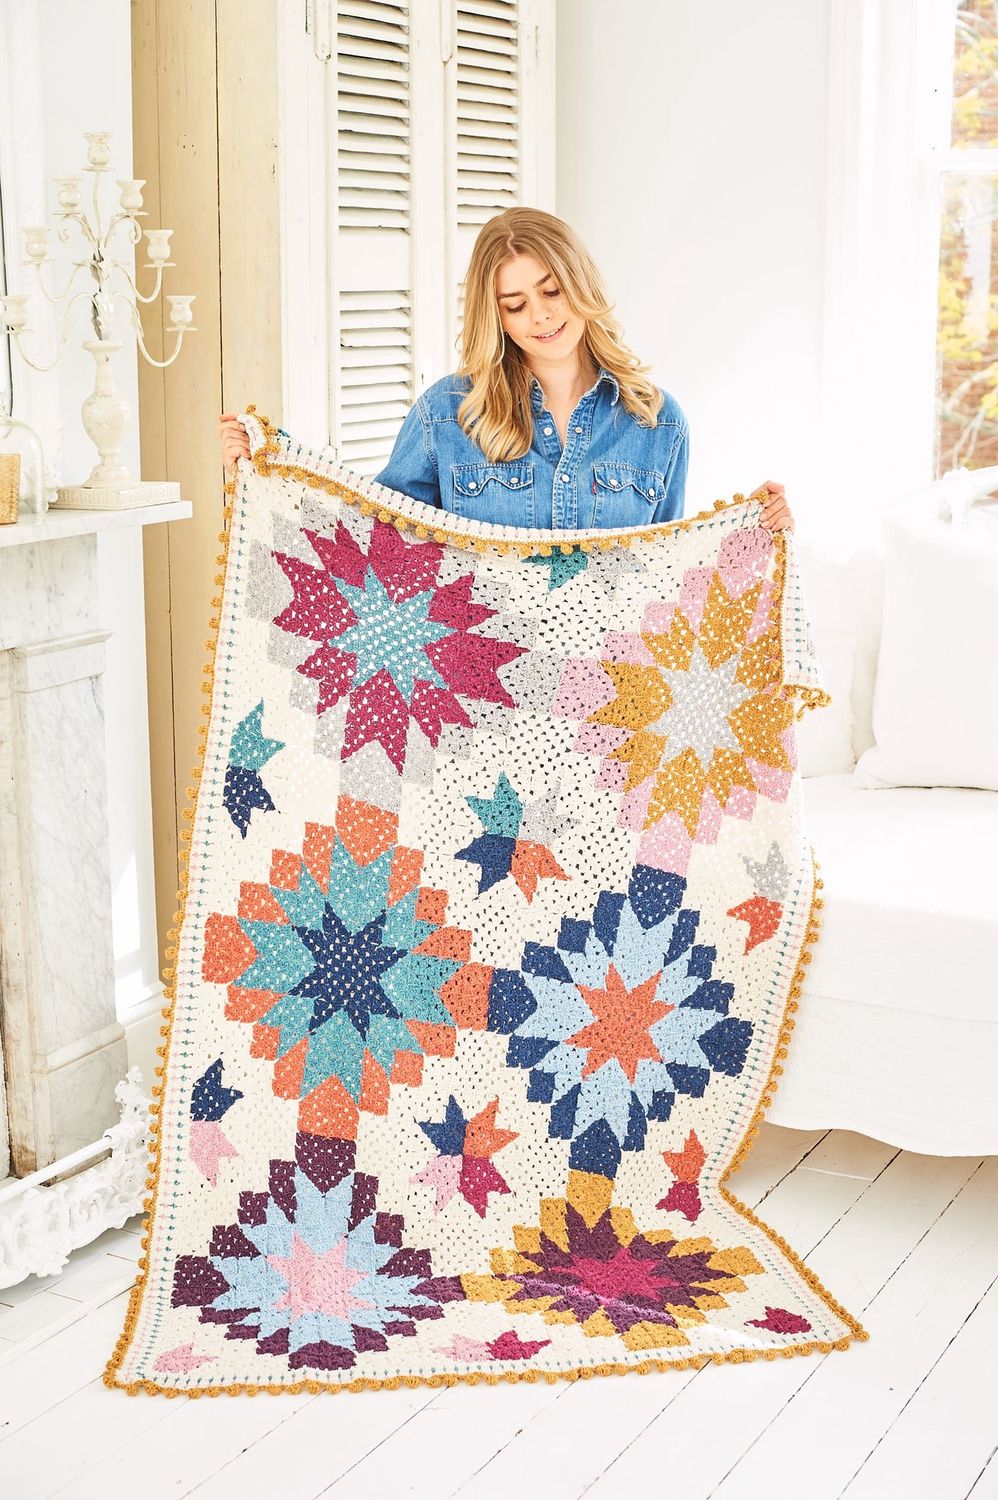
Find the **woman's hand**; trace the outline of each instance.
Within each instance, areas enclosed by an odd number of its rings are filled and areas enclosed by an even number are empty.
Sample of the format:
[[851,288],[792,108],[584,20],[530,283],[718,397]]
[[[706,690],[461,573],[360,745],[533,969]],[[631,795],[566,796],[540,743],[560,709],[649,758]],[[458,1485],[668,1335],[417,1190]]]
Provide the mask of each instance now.
[[220,415],[218,420],[223,468],[230,469],[239,457],[250,457],[249,435],[245,426],[234,413]]
[[774,481],[767,481],[752,492],[753,496],[759,498],[763,503],[762,525],[772,532],[786,528],[794,531],[794,522],[786,499],[783,485]]

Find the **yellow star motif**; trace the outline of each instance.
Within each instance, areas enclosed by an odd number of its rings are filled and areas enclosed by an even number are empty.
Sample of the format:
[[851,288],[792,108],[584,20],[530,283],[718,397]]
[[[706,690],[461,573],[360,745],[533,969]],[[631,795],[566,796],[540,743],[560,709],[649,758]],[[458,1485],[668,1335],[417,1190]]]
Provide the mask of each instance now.
[[592,714],[589,721],[629,731],[628,736],[608,757],[627,765],[625,795],[654,777],[644,826],[648,828],[670,812],[680,815],[691,837],[695,837],[705,793],[709,786],[723,808],[736,785],[756,792],[749,758],[786,772],[793,768],[779,737],[793,721],[793,704],[772,691],[779,678],[774,666],[775,638],[771,630],[748,642],[762,581],[732,600],[719,573],[713,573],[698,632],[677,608],[666,632],[640,634],[654,664],[603,661],[601,665],[613,683],[616,698]]

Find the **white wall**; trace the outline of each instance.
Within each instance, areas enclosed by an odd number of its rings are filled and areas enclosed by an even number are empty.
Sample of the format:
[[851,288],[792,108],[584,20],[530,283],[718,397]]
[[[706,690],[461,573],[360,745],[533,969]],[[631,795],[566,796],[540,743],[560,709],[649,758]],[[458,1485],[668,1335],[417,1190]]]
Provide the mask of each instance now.
[[[99,537],[102,625],[111,631],[104,684],[107,736],[111,867],[117,1012],[122,1022],[138,1018],[161,1000],[154,903],[143,600],[141,532],[137,530]],[[86,5],[69,5],[63,0],[38,0],[43,78],[46,178],[81,171],[86,159],[85,130],[111,130],[112,168],[104,178],[100,200],[105,219],[118,201],[114,179],[132,177],[130,0],[87,0]],[[80,482],[89,474],[97,455],[81,424],[80,406],[93,385],[94,361],[80,346],[88,316],[86,301],[76,303],[72,339],[59,371],[64,434],[62,483]],[[116,333],[124,345],[114,364],[115,380],[132,408],[132,421],[121,455],[133,473],[139,474],[137,375],[135,343],[124,305],[119,302]],[[117,257],[133,265],[134,253],[123,235],[112,242]],[[73,239],[67,247],[56,245],[60,263],[55,285],[65,284],[62,258],[76,252]],[[134,176],[153,178],[156,164],[136,162]],[[46,182],[47,207],[55,202],[54,184]],[[84,204],[89,208],[90,175],[86,176]],[[148,290],[147,272],[139,287]]]
[[653,367],[653,379],[678,398],[690,421],[690,461],[686,513],[773,479],[783,482],[795,517],[812,518],[828,503],[821,482],[818,405],[825,234],[828,0],[712,0],[557,0],[557,211],[578,229],[605,274],[629,345]]

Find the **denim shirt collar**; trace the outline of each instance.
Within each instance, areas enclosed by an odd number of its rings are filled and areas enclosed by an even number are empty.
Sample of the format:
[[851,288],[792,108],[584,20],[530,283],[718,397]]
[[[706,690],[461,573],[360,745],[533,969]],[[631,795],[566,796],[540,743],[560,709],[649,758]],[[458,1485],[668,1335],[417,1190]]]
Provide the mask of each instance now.
[[[619,384],[616,378],[611,372],[601,365],[594,389],[598,388],[601,381],[608,381],[613,391],[611,406],[617,402],[619,395]],[[543,406],[544,396],[543,390],[535,375],[530,377],[530,388],[532,405],[535,412],[539,411]]]

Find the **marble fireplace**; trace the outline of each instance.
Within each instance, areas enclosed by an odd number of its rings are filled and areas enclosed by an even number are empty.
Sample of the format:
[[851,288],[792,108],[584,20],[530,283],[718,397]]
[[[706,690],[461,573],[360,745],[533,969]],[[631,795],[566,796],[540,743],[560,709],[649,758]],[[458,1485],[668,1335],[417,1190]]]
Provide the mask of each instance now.
[[69,1251],[140,1208],[146,1160],[144,1098],[136,1076],[128,1083],[125,1032],[116,1015],[108,825],[108,796],[102,678],[108,632],[98,624],[98,532],[179,520],[192,514],[188,501],[117,512],[49,510],[0,528],[0,1050],[0,1285],[59,1268]]

